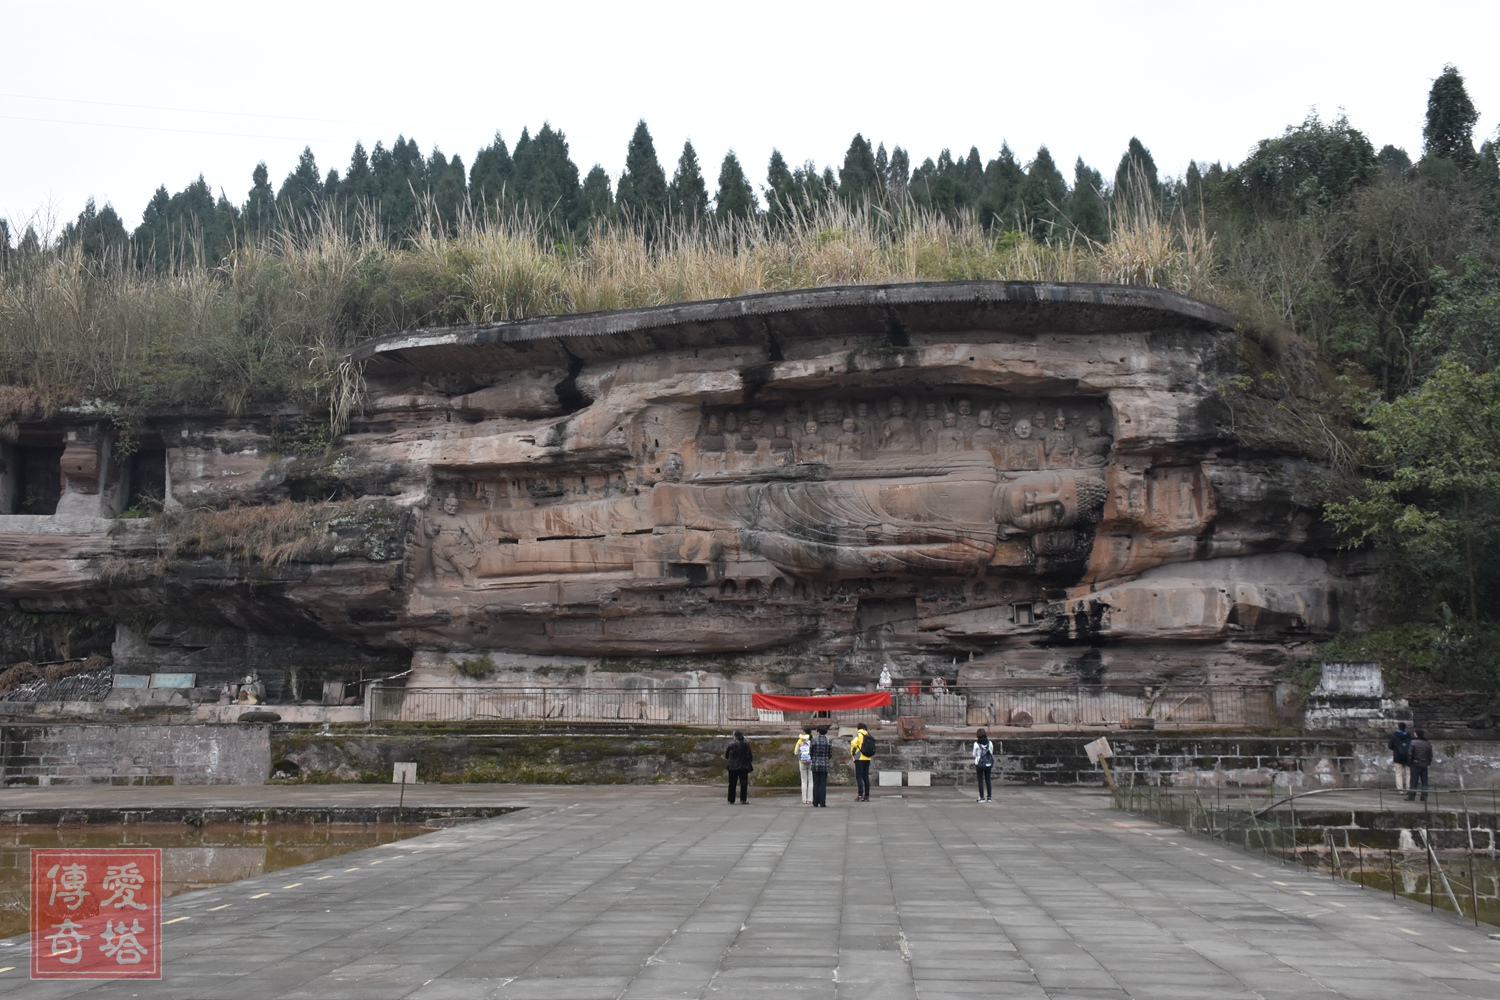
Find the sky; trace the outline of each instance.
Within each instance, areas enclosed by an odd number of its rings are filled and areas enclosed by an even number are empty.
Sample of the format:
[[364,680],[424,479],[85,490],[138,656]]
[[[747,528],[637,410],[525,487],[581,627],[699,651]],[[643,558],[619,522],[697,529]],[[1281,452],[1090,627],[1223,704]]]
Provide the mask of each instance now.
[[635,2],[327,3],[260,0],[253,4],[0,0],[5,73],[0,84],[0,218],[54,233],[92,198],[113,205],[132,229],[159,184],[177,192],[200,175],[236,204],[243,203],[256,162],[264,160],[277,187],[309,146],[322,170],[345,169],[355,142],[391,144],[399,134],[471,162],[498,130],[508,142],[548,121],[565,133],[581,174],[598,162],[617,180],[636,120],[645,119],[669,177],[685,140],[692,140],[712,191],[720,161],[732,148],[759,187],[773,147],[791,162],[839,166],[854,134],[908,150],[915,165],[949,147],[959,156],[975,145],[987,161],[1007,141],[1024,164],[1045,144],[1068,177],[1078,156],[1110,178],[1132,135],[1146,143],[1163,174],[1180,177],[1190,161],[1231,163],[1315,110],[1328,120],[1342,111],[1379,148],[1389,142],[1418,156],[1428,88],[1447,62],[1458,66],[1481,116],[1475,136],[1493,138],[1500,123],[1500,61],[1492,58],[1500,5],[1493,2],[1167,2],[816,2],[729,4]]

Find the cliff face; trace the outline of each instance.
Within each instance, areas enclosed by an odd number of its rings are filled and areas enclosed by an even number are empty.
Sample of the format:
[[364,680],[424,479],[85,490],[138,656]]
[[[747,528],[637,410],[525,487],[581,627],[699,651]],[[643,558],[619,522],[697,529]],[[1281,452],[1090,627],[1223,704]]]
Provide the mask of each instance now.
[[[246,642],[294,662],[439,651],[485,651],[502,669],[574,656],[653,670],[747,670],[788,682],[868,681],[881,670],[981,683],[1024,677],[1100,679],[1192,675],[1223,681],[1256,679],[1297,645],[1351,626],[1357,583],[1296,496],[1313,465],[1300,454],[1249,454],[1226,432],[1220,395],[1231,317],[1175,294],[1121,287],[958,283],[827,289],[489,327],[419,331],[359,350],[368,392],[364,412],[330,448],[318,448],[294,415],[161,417],[123,448],[107,422],[83,413],[21,429],[0,475],[0,597],[25,610],[114,614],[133,623],[119,651],[135,663],[192,664],[179,638],[194,629],[239,630],[195,648]],[[113,516],[159,487],[170,513],[152,521]],[[21,513],[46,506],[54,474],[61,489],[54,513]]]

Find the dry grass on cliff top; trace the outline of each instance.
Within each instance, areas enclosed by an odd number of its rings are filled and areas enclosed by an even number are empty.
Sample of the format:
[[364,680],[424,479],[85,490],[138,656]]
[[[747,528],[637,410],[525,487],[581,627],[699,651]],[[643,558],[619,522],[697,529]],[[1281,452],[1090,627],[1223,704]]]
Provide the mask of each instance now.
[[351,375],[339,365],[349,348],[376,335],[425,326],[512,321],[539,316],[664,304],[757,292],[842,284],[965,279],[1087,281],[1139,284],[1213,298],[1214,248],[1198,231],[1148,205],[1117,216],[1110,240],[1098,244],[1079,237],[1046,240],[987,230],[971,218],[955,223],[909,208],[898,216],[832,204],[780,228],[761,221],[674,229],[652,244],[631,228],[604,225],[579,245],[552,246],[533,219],[466,220],[455,235],[433,232],[401,248],[389,247],[367,219],[295,219],[266,244],[238,248],[218,265],[149,273],[116,261],[90,261],[76,248],[21,261],[0,275],[0,386],[20,386],[40,400],[102,399],[143,410],[188,405],[236,410],[253,401],[288,400],[336,407]]

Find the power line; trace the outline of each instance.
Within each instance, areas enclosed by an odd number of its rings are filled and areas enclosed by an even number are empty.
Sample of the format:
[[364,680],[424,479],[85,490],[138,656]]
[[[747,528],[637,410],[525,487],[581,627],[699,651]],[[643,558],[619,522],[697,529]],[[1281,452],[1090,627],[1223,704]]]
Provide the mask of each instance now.
[[[41,101],[179,113],[265,119],[269,120],[310,122],[323,124],[360,125],[387,128],[404,128],[387,122],[333,119],[187,108],[42,96],[0,92],[0,97],[26,100]],[[431,126],[423,125],[417,127],[437,131],[449,131],[482,132],[488,134],[489,130],[457,126]],[[207,134],[235,135],[239,133],[223,133],[207,132]],[[22,119],[27,120],[50,121],[50,119]]]

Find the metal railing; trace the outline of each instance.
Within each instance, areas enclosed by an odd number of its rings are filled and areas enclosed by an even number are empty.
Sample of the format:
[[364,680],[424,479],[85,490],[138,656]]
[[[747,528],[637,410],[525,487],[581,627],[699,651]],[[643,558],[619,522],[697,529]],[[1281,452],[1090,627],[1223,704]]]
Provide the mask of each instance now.
[[[1033,726],[1078,727],[1119,725],[1129,718],[1151,718],[1160,726],[1242,725],[1265,726],[1276,724],[1274,697],[1270,686],[1205,687],[1173,689],[1081,685],[978,688],[918,689],[904,685],[892,692],[892,704],[884,708],[828,712],[821,717],[840,723],[878,718],[919,717],[934,726]],[[668,686],[619,688],[546,687],[404,688],[373,684],[367,694],[371,721],[460,721],[501,720],[644,721],[718,725],[745,722],[803,721],[813,714],[756,710],[752,692],[708,687],[685,688]]]

